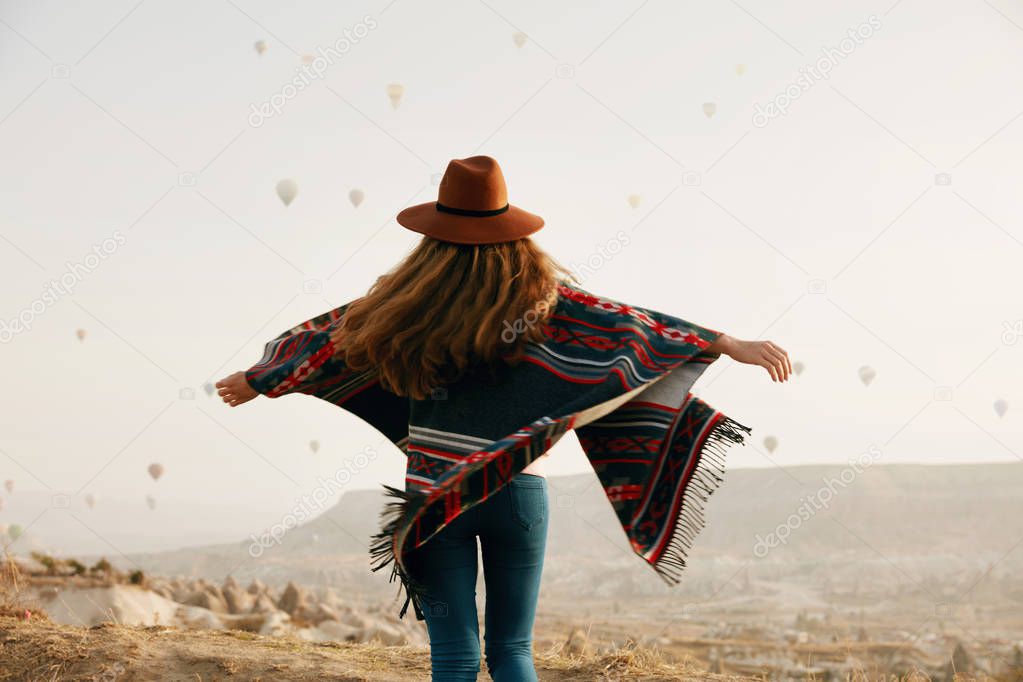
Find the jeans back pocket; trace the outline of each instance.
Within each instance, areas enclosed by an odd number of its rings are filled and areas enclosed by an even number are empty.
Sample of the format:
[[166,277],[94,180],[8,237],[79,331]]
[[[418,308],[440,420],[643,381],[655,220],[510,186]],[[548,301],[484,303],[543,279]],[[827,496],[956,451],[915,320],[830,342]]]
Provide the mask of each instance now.
[[522,475],[511,480],[508,485],[511,503],[512,515],[515,521],[527,531],[545,519],[547,512],[547,499],[546,482],[544,478],[530,475]]

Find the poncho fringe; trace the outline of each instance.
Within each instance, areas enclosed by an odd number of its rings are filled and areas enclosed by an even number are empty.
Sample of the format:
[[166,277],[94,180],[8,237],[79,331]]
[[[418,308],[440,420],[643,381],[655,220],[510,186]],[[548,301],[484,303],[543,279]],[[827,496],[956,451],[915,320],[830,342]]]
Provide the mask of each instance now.
[[[727,446],[742,443],[751,430],[727,417],[722,417],[713,426],[701,450],[692,478],[681,499],[681,510],[663,554],[652,566],[657,574],[668,584],[678,584],[695,537],[705,524],[704,516],[705,504],[723,481]],[[391,566],[390,582],[400,581],[398,599],[405,592],[405,600],[398,617],[403,617],[411,603],[418,619],[423,619],[422,604],[429,599],[424,587],[396,562],[395,540],[404,519],[412,518],[426,502],[427,494],[400,490],[384,485],[386,495],[394,499],[386,503],[381,513],[381,530],[374,535],[370,549],[373,572]]]

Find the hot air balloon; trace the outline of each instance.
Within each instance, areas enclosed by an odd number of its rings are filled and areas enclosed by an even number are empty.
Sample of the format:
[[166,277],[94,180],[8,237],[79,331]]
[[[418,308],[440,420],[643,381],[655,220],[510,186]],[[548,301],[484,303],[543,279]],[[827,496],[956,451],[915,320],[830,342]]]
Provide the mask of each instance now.
[[207,382],[203,387],[204,392],[209,396],[212,396],[215,390],[215,386],[211,383]]
[[257,52],[260,56],[264,54],[267,50],[268,46],[265,40],[259,40],[254,43],[254,47]]
[[164,472],[164,468],[162,464],[156,463],[151,463],[148,468],[148,472],[152,478],[156,481],[161,477]]
[[150,510],[155,510],[156,504],[156,500],[150,495],[146,495],[146,504]]
[[306,54],[301,57],[302,63],[306,65],[311,65],[315,59],[314,55]]
[[521,32],[515,32],[512,36],[513,41],[517,48],[522,48],[526,44],[528,37],[527,35]]
[[871,366],[864,365],[859,370],[859,378],[865,386],[869,386],[876,376],[876,372]]
[[773,453],[778,445],[778,439],[773,436],[768,436],[764,438],[763,444],[769,453]]
[[746,71],[746,65],[744,64],[737,64],[735,68],[735,71],[738,76],[743,76]]
[[4,486],[8,494],[13,493],[14,485],[14,481],[10,479],[9,479],[5,481]]
[[95,505],[96,499],[94,495],[90,493],[85,495],[85,502],[89,509],[93,509]]
[[86,330],[80,328],[76,330],[76,336],[80,342],[84,341],[84,338],[85,340],[87,334]]
[[309,447],[314,454],[317,453],[320,447],[320,444],[318,440],[311,440],[309,443]]
[[702,105],[703,112],[707,118],[713,117],[716,112],[716,104],[712,102],[707,102]]
[[1004,399],[998,399],[994,401],[993,406],[995,412],[1000,418],[1004,416],[1008,409],[1008,402]]
[[391,102],[393,109],[397,109],[401,102],[404,91],[404,86],[397,83],[392,83],[387,86],[387,94]]
[[360,189],[355,189],[350,190],[349,194],[349,198],[354,207],[358,208],[361,204],[365,197],[365,193]]
[[796,361],[792,366],[794,373],[798,376],[802,374],[805,368],[804,364],[800,361]]
[[297,182],[292,179],[283,179],[278,182],[276,186],[276,192],[279,197],[285,206],[289,206],[298,194],[298,187]]
[[627,200],[631,208],[635,209],[638,208],[641,202],[641,195],[633,194],[627,197]]
[[7,533],[8,537],[10,537],[12,541],[16,541],[23,533],[23,530],[21,526],[17,524],[12,524],[8,526]]

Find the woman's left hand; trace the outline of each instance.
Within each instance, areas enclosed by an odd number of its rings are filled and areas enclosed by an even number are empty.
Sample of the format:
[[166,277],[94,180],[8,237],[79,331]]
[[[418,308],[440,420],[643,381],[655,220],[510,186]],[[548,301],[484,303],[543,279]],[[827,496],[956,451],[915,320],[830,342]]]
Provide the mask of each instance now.
[[724,354],[741,363],[755,365],[764,367],[775,382],[784,382],[788,380],[792,371],[791,364],[787,352],[779,346],[770,341],[747,341],[733,338],[723,334],[707,350]]
[[215,384],[223,401],[233,407],[243,404],[253,399],[259,395],[248,383],[245,376],[245,372],[238,371],[222,379]]

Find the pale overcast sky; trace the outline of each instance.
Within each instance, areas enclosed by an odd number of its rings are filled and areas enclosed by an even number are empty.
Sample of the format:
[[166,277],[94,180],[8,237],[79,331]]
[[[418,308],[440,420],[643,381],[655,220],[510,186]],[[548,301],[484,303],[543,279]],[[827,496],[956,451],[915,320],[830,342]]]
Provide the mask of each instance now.
[[[503,166],[512,202],[547,219],[536,241],[567,265],[580,264],[624,230],[630,244],[582,281],[585,288],[748,338],[771,338],[807,366],[803,375],[779,387],[760,371],[721,360],[697,387],[703,399],[755,430],[751,445],[728,454],[732,467],[842,462],[877,444],[885,462],[947,463],[1016,460],[1023,454],[1023,213],[1020,206],[1023,148],[1023,7],[1007,0],[809,2],[513,2],[509,0],[329,2],[107,0],[87,3],[0,0],[0,320],[8,325],[35,305],[31,330],[2,335],[0,478],[32,490],[141,501],[147,493],[177,504],[247,510],[260,528],[379,436],[354,416],[297,395],[231,410],[202,393],[202,384],[257,361],[264,342],[286,328],[358,295],[418,240],[392,220],[402,207],[436,198],[435,178],[452,158],[488,153]],[[284,89],[308,56],[347,37],[346,51],[300,92]],[[401,484],[403,458],[385,449],[351,485]],[[110,252],[81,274],[72,293],[41,300],[45,288],[105,242]],[[574,438],[566,438],[551,456],[551,473],[580,472],[588,467]],[[299,196],[286,208],[273,189],[283,177],[297,180]],[[789,90],[787,114],[756,120],[755,114]],[[251,111],[273,97],[284,105],[260,123]],[[152,460],[166,464],[166,475],[154,485],[144,471]],[[391,82],[406,88],[397,110],[387,96]],[[869,388],[857,378],[863,364],[877,371]],[[761,442],[770,433],[781,443],[769,458]],[[348,199],[353,187],[366,193],[358,209]],[[1010,405],[1001,419],[991,406],[999,398]],[[228,531],[248,534],[241,520]]]

